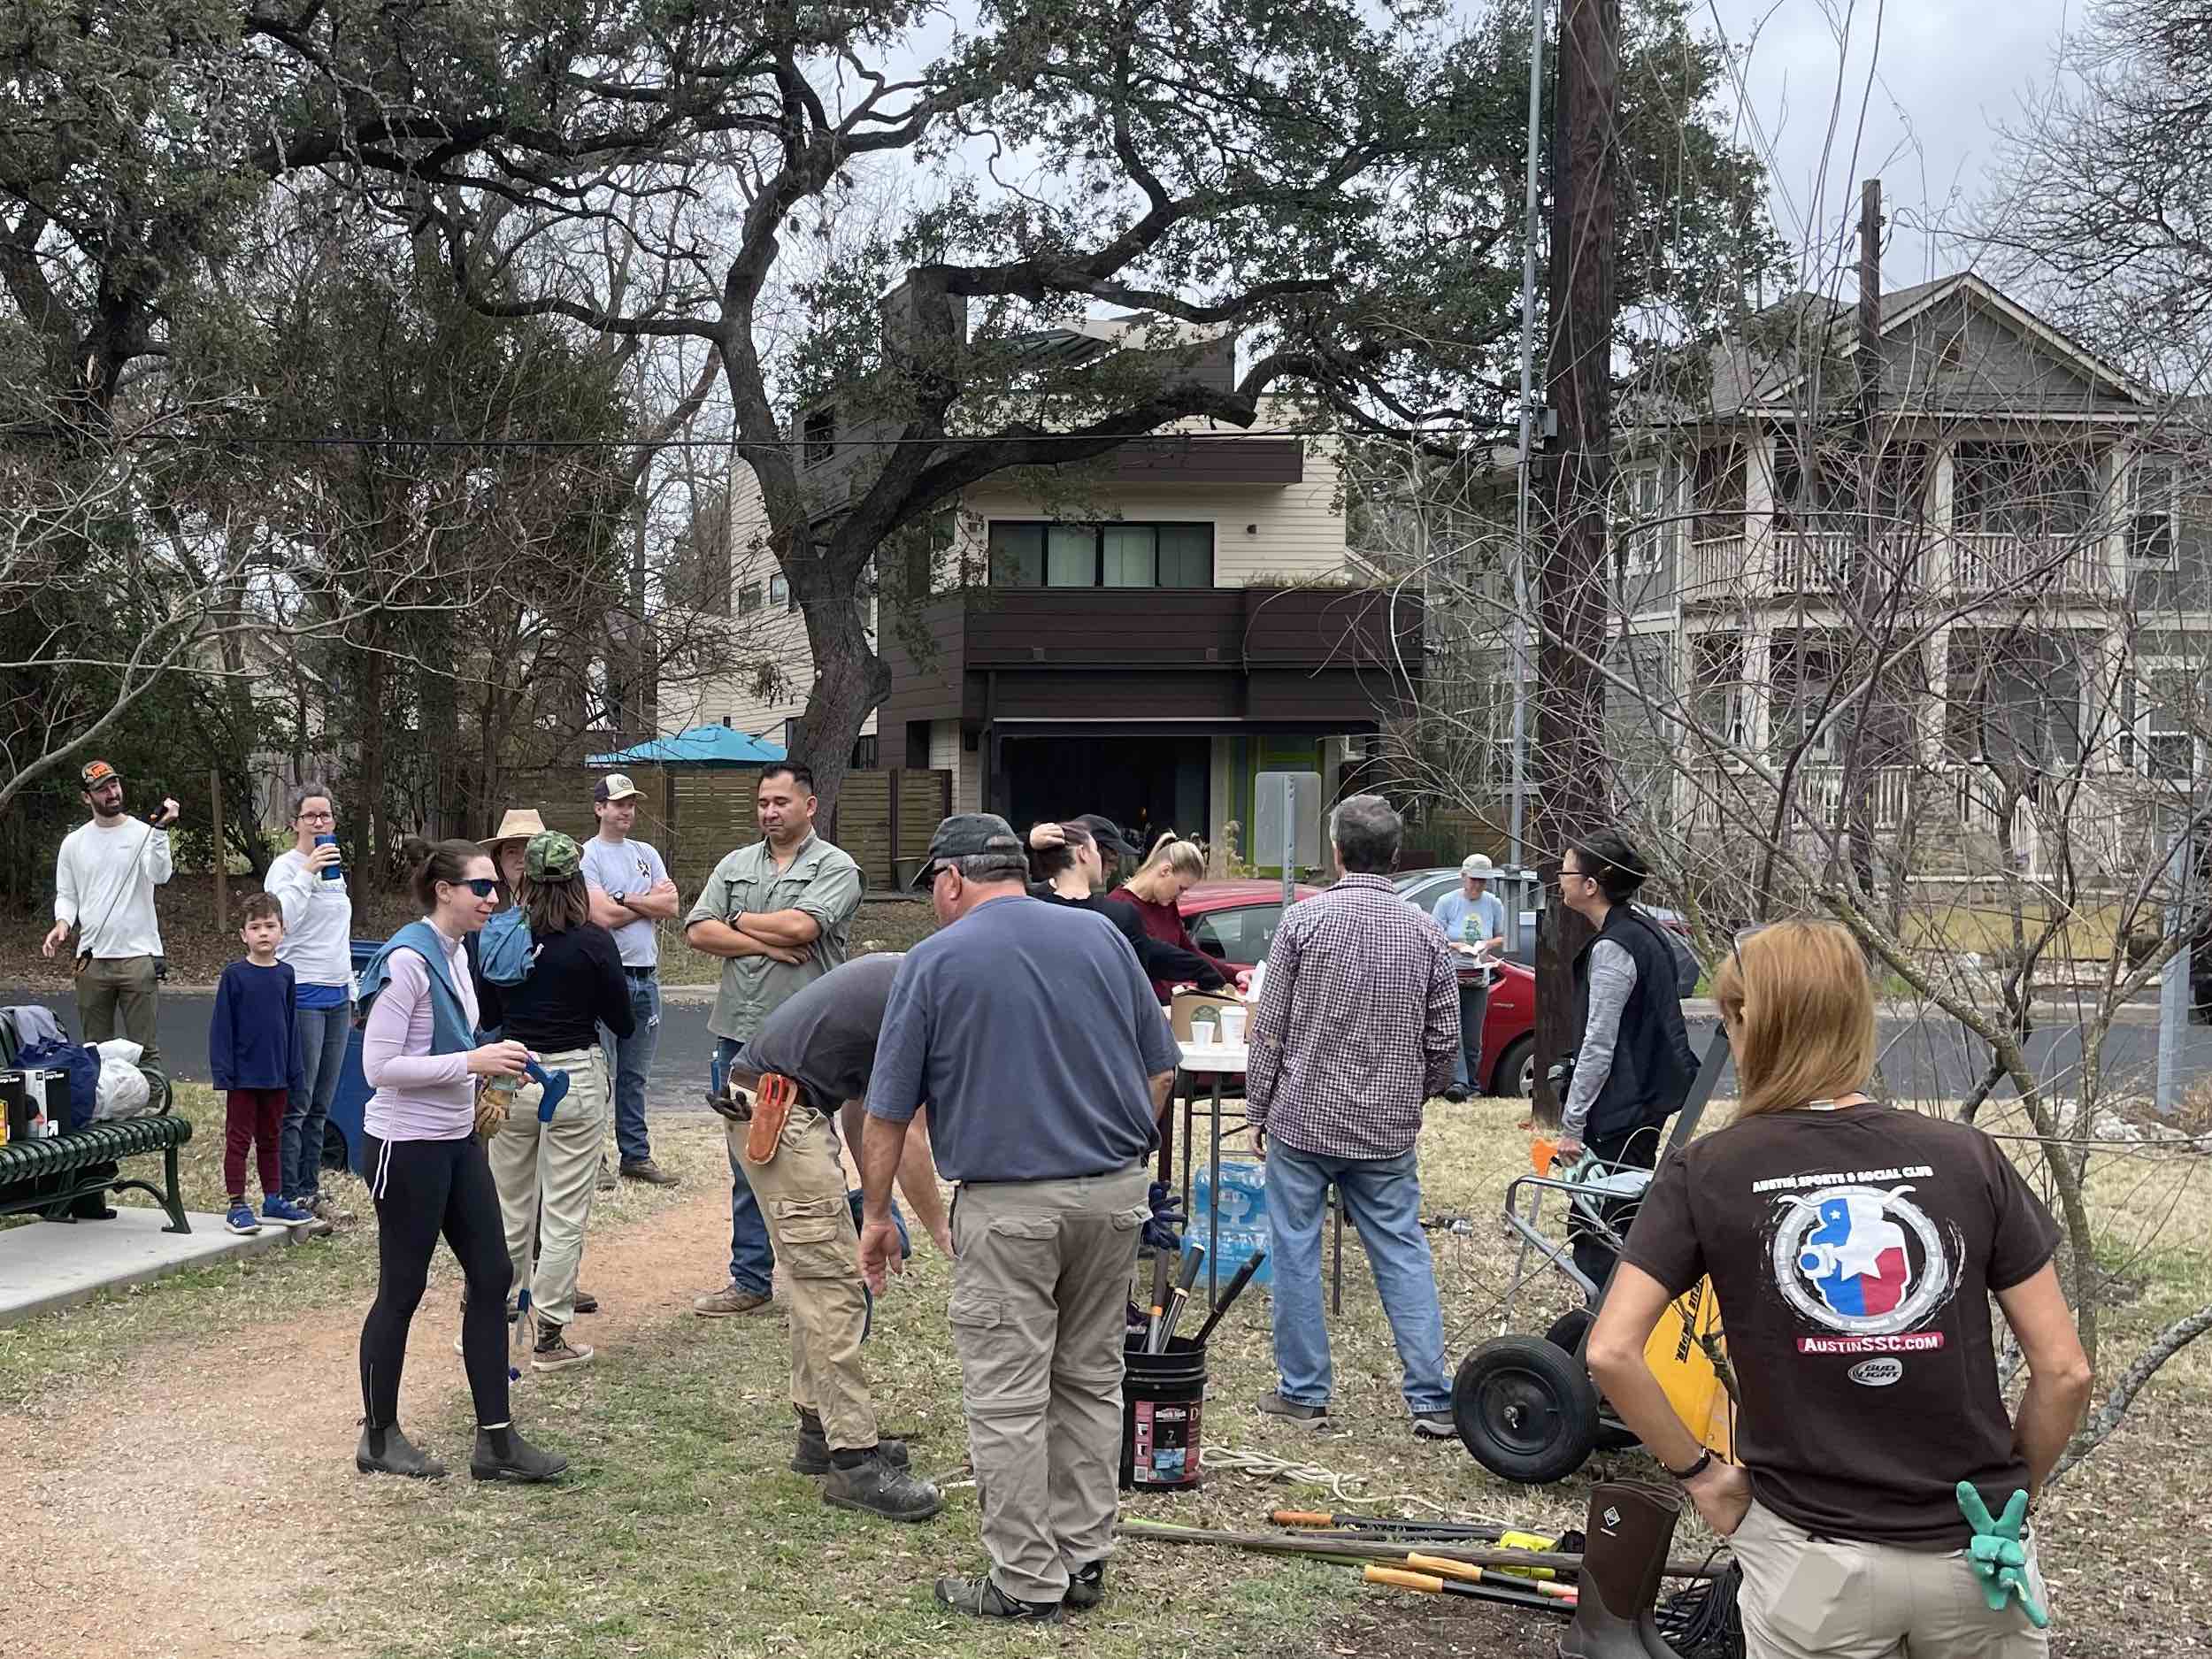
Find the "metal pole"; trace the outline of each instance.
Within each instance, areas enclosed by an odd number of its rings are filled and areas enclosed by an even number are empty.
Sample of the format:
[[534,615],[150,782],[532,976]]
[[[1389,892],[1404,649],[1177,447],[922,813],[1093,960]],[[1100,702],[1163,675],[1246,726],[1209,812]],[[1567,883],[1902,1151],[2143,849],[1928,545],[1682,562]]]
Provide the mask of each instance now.
[[1294,858],[1296,845],[1296,826],[1294,815],[1296,803],[1296,791],[1294,775],[1286,772],[1282,776],[1283,799],[1281,818],[1282,839],[1281,857],[1281,901],[1286,910],[1294,901],[1295,877]]
[[2193,949],[2185,933],[2191,923],[2189,893],[2193,856],[2184,816],[2172,835],[2168,854],[2174,892],[2168,911],[2168,937],[2182,936],[2182,949],[2167,960],[2162,973],[2154,1100],[2155,1110],[2163,1117],[2177,1113],[2180,1104],[2179,1053],[2188,1018]]
[[1524,864],[1523,841],[1526,769],[1526,634],[1528,606],[1527,560],[1531,488],[1536,265],[1542,49],[1544,25],[1543,0],[1532,0],[1520,367],[1520,407],[1518,425],[1517,526],[1511,564],[1513,592],[1510,664],[1513,676],[1509,862],[1517,871]]

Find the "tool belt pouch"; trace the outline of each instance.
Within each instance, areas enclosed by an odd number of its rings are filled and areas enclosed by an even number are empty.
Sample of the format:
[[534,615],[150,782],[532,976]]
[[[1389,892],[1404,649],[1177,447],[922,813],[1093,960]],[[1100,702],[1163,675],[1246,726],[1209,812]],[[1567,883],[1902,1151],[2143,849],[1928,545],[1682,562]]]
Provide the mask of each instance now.
[[754,1104],[744,1154],[749,1163],[764,1165],[773,1160],[793,1107],[797,1103],[797,1087],[790,1078],[768,1072],[761,1077],[754,1095]]

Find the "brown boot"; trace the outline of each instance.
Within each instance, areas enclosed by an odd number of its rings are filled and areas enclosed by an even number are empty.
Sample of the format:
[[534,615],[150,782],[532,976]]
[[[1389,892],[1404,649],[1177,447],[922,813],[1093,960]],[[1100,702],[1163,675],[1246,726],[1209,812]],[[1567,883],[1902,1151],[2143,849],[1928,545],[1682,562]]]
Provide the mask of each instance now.
[[1592,1492],[1576,1616],[1558,1647],[1562,1659],[1654,1659],[1672,1653],[1658,1632],[1651,1614],[1683,1503],[1678,1493],[1647,1482],[1601,1482]]

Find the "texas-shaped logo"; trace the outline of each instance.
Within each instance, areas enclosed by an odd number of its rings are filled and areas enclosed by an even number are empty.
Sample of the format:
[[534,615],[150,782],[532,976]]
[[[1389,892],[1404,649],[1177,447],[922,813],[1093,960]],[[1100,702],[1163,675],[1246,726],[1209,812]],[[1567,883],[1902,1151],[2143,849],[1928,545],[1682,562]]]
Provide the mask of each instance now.
[[1912,1279],[1906,1233],[1886,1214],[1883,1202],[1870,1193],[1825,1195],[1816,1202],[1817,1219],[1799,1239],[1797,1263],[1801,1271],[1835,1313],[1855,1317],[1888,1314],[1906,1298]]

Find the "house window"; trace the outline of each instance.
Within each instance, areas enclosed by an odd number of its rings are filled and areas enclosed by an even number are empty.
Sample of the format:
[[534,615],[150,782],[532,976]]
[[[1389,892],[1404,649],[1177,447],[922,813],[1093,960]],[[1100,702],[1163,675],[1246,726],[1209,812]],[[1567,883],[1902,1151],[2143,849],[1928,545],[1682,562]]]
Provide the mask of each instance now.
[[1210,524],[1117,522],[1094,525],[994,520],[987,532],[992,586],[1019,588],[1206,588],[1213,585],[1213,526]]
[[811,467],[828,460],[834,455],[838,433],[836,413],[834,407],[824,407],[804,415],[802,430],[802,449],[803,465]]
[[779,573],[770,576],[767,584],[767,603],[772,605],[783,606],[787,610],[792,608],[787,578]]
[[1731,443],[1698,451],[1693,478],[1693,540],[1728,540],[1744,535],[1747,507],[1747,465],[1745,451],[1739,444]]
[[750,582],[741,587],[738,598],[738,613],[741,617],[749,615],[758,611],[763,608],[763,588],[760,582]]
[[1616,535],[1622,550],[1624,575],[1632,580],[1655,574],[1661,567],[1664,545],[1664,472],[1658,468],[1643,468],[1624,473],[1618,495]]
[[2146,457],[2138,460],[2131,472],[2129,516],[2127,525],[2127,555],[2131,562],[2147,565],[2170,564],[2176,547],[2178,489],[2177,465],[2170,458]]
[[2198,685],[2188,665],[2170,661],[2147,663],[2134,692],[2133,743],[2123,746],[2135,752],[2124,757],[2139,767],[2146,777],[2155,781],[2186,784],[2195,777],[2198,768],[2197,741],[2193,718]]

